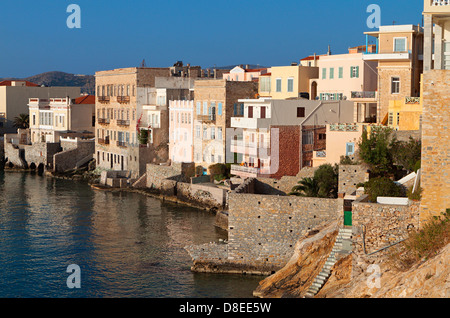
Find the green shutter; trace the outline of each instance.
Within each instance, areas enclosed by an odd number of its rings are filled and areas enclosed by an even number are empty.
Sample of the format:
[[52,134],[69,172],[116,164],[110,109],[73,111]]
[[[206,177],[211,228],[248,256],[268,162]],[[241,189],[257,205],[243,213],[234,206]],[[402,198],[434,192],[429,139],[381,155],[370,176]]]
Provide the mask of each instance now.
[[350,70],[350,78],[353,78],[353,68],[351,65]]
[[357,66],[356,69],[356,78],[359,78],[359,66]]

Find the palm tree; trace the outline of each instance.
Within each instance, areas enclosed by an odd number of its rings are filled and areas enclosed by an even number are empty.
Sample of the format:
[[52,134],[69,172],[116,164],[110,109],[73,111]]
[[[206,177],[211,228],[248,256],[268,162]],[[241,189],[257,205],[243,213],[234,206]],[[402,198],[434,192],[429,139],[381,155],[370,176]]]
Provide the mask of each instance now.
[[14,118],[14,127],[22,129],[26,129],[29,128],[29,115],[23,113],[18,116]]
[[299,181],[297,185],[294,186],[289,194],[290,195],[302,196],[309,197],[317,197],[319,192],[319,186],[317,180],[313,178],[303,178]]

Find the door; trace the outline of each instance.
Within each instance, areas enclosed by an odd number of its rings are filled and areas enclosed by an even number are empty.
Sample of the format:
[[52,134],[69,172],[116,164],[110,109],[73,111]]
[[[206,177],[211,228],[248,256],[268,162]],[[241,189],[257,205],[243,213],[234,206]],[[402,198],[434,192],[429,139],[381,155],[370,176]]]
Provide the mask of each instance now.
[[352,200],[344,200],[343,209],[344,207],[344,226],[352,226]]
[[249,106],[248,109],[248,118],[253,118],[253,106]]
[[260,118],[266,118],[266,107],[262,106],[264,107],[261,107],[261,114]]

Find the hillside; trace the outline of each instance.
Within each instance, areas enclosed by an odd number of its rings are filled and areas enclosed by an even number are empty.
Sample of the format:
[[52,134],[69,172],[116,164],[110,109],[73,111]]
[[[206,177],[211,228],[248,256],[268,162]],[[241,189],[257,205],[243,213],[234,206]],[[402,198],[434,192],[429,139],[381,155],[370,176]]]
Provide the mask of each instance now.
[[92,75],[78,75],[62,72],[56,71],[52,71],[39,74],[25,78],[6,78],[0,79],[0,81],[5,80],[26,80],[35,83],[39,85],[52,86],[72,86],[81,87],[81,93],[95,94],[95,77]]

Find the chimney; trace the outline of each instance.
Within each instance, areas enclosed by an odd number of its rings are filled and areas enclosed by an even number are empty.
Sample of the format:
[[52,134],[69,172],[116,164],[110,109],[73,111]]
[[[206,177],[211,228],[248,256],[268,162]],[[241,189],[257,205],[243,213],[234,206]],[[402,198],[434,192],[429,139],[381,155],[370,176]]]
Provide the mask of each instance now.
[[246,64],[245,67],[245,69],[249,69],[249,64]]
[[330,45],[328,45],[328,50],[327,55],[331,55],[331,52]]

